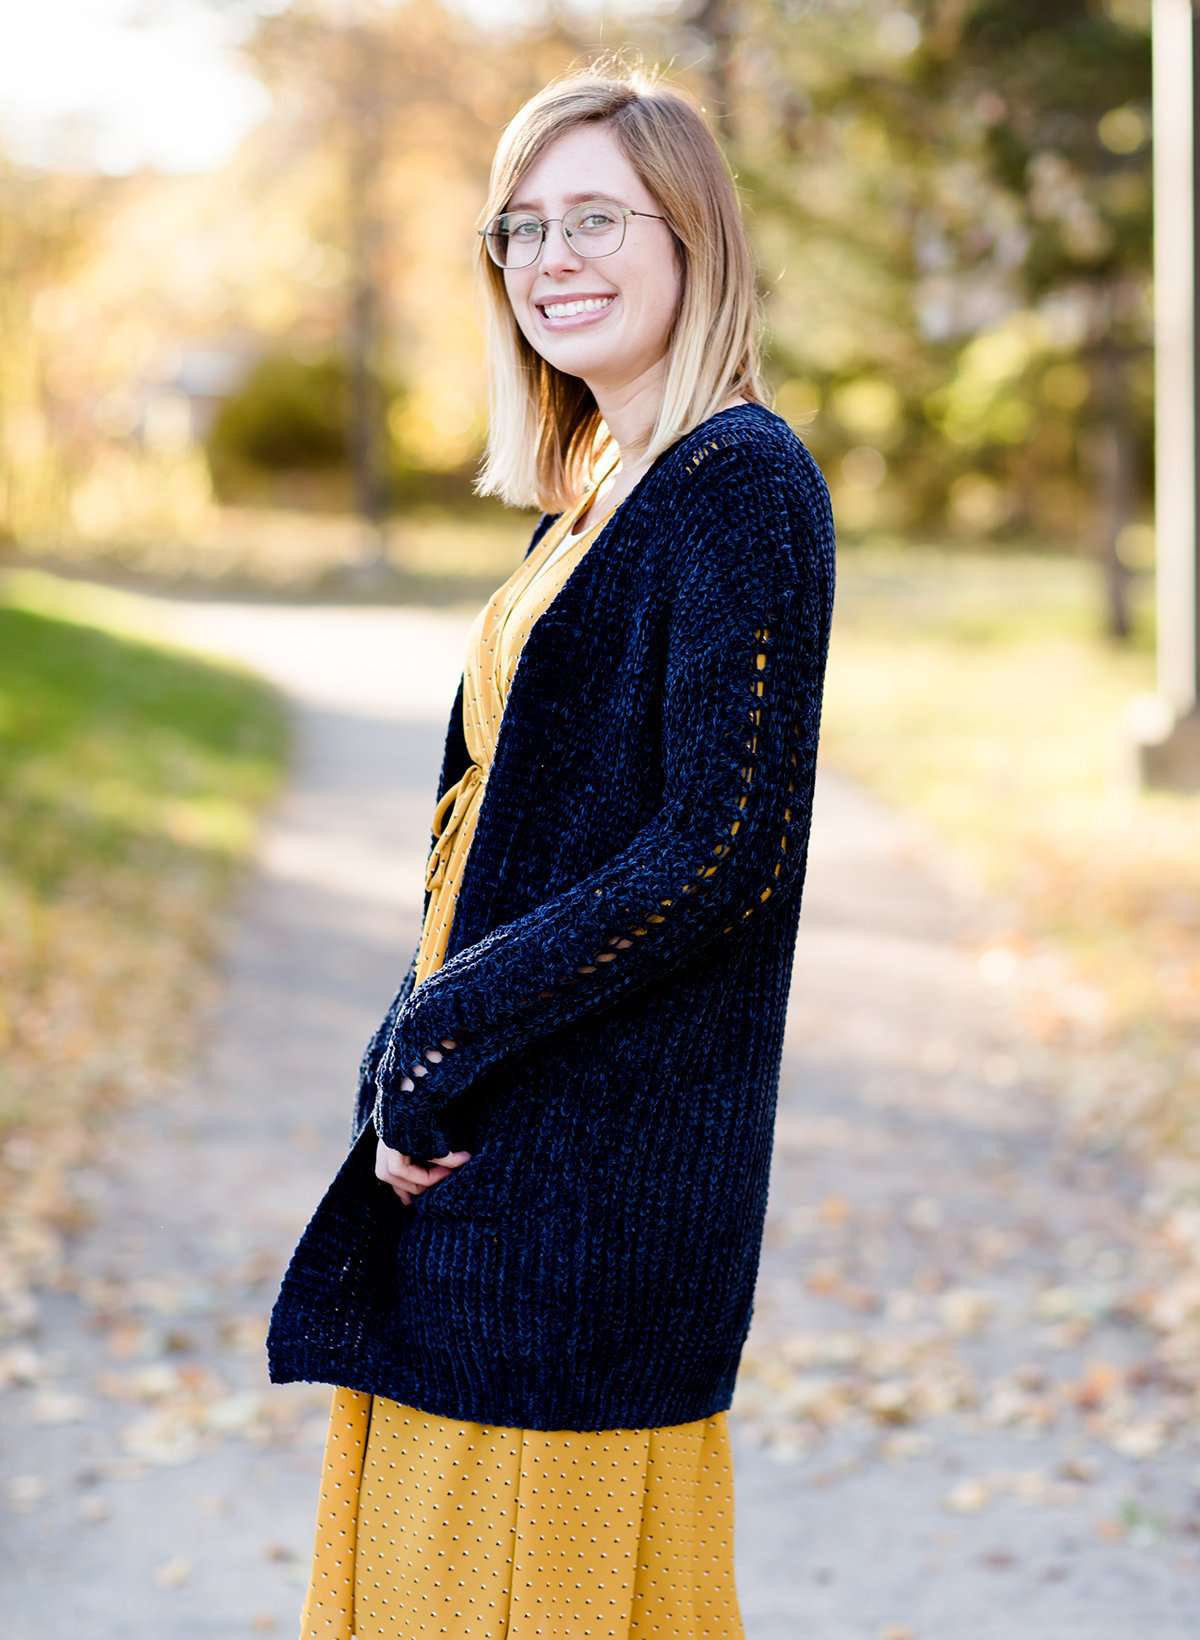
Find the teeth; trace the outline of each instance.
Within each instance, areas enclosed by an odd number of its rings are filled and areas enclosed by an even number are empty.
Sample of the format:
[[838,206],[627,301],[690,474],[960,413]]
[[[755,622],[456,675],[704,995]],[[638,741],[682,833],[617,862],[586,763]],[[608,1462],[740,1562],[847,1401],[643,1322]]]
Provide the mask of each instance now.
[[595,311],[610,305],[614,298],[608,297],[603,299],[588,299],[580,301],[555,303],[546,305],[543,310],[549,317],[563,317],[582,312]]

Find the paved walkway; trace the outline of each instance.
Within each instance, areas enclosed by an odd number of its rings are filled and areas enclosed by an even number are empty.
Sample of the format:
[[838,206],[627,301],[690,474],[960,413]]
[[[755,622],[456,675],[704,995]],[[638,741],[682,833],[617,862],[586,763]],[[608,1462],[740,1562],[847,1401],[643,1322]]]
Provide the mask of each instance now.
[[[986,984],[976,952],[988,911],[943,869],[929,841],[826,770],[822,776],[794,977],[768,1226],[756,1311],[734,1408],[739,1586],[749,1640],[1194,1640],[1200,1629],[1200,1442],[1134,1300],[1160,1277],[1136,1213],[1143,1185],[1129,1163],[1070,1137],[1028,1061],[1003,991]],[[266,1384],[262,1334],[284,1260],[344,1151],[356,1062],[413,943],[441,737],[470,613],[160,603],[155,614],[181,637],[252,663],[289,692],[299,729],[299,765],[227,925],[219,996],[205,1008],[202,1055],[182,1087],[138,1103],[104,1133],[78,1186],[94,1217],[58,1290],[42,1296],[43,1333],[0,1352],[6,1505],[0,1551],[8,1640],[132,1640],[295,1633],[311,1540],[328,1386]]]

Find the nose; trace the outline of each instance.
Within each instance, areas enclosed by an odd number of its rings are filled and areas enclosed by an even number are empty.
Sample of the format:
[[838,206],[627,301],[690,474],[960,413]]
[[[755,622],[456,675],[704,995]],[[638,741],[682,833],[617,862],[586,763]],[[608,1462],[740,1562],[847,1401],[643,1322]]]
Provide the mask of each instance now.
[[581,258],[573,248],[560,221],[552,221],[547,223],[544,229],[544,239],[539,251],[539,261],[544,268],[576,267],[580,265]]

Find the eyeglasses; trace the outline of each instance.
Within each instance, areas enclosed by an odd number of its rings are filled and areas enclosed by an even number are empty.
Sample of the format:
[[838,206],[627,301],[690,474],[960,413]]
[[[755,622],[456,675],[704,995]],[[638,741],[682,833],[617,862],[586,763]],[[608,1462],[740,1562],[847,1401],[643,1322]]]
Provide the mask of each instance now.
[[484,229],[478,231],[484,238],[491,259],[501,268],[510,270],[530,265],[538,259],[548,223],[558,220],[569,243],[582,257],[590,259],[613,254],[623,244],[628,216],[640,216],[662,221],[666,218],[619,205],[609,200],[599,198],[573,206],[562,219],[540,219],[528,212],[503,212],[492,218]]

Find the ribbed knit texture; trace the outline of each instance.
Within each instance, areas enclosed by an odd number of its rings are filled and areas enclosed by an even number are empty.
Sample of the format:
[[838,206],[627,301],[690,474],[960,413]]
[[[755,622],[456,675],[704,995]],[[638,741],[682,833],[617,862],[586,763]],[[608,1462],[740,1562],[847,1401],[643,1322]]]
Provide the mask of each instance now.
[[[267,1345],[271,1381],[318,1380],[388,1396],[429,1412],[533,1429],[643,1428],[689,1421],[728,1408],[751,1317],[765,1211],[787,1000],[805,871],[835,576],[834,528],[826,483],[806,446],[774,412],[752,404],[721,411],[661,454],[605,526],[524,643],[485,788],[444,963],[415,988],[410,968],[362,1059],[350,1151],[296,1246],[272,1313]],[[421,1162],[455,1148],[472,1159],[406,1206],[373,1174],[376,1136]],[[448,723],[438,797],[465,769],[461,682]],[[542,515],[529,550],[554,520]]]

